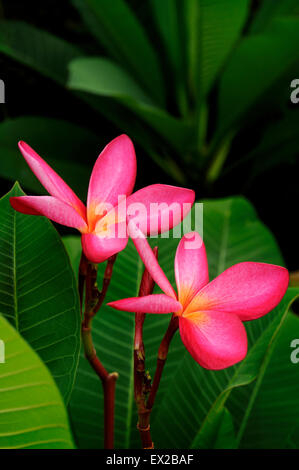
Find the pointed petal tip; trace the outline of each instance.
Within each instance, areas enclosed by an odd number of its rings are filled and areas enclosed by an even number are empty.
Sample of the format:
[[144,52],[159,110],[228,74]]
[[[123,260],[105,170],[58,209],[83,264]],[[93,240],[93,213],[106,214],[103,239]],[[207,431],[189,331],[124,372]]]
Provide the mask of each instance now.
[[118,310],[130,312],[140,313],[159,314],[164,314],[176,312],[180,311],[182,307],[180,303],[174,299],[164,294],[151,294],[151,295],[139,297],[135,297],[122,299],[108,303],[109,306]]
[[17,211],[29,215],[35,215],[44,216],[53,221],[62,225],[78,229],[80,232],[84,232],[88,229],[85,221],[78,213],[75,209],[57,198],[50,196],[20,196],[16,197],[10,197],[10,205]]
[[118,307],[118,303],[117,302],[119,301],[114,301],[106,303],[106,305],[117,310],[122,310]]
[[23,157],[32,171],[51,196],[57,198],[73,207],[84,220],[86,220],[86,210],[85,206],[72,190],[58,174],[37,154],[33,148],[23,141],[19,141],[18,145]]
[[107,144],[98,157],[94,165],[91,175],[89,185],[87,201],[88,215],[89,223],[94,224],[98,219],[97,214],[98,206],[104,203],[114,207],[119,203],[119,198],[128,197],[132,192],[135,184],[137,168],[137,164],[135,151],[133,143],[127,135],[122,134]]
[[36,154],[36,153],[31,146],[24,141],[20,140],[18,143],[19,150],[20,150],[25,159],[28,155],[28,153],[33,155]]

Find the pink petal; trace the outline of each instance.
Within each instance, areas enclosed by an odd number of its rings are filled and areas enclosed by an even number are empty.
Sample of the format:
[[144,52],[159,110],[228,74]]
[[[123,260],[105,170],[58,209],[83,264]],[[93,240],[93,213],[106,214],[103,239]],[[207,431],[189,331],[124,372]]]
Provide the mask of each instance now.
[[209,282],[208,265],[205,247],[200,235],[196,232],[192,232],[185,235],[181,240],[176,251],[175,264],[175,274],[179,300],[185,307],[199,291],[199,290]]
[[104,237],[100,235],[96,235],[95,233],[87,233],[82,235],[82,248],[86,257],[93,263],[100,263],[105,261],[111,256],[123,250],[126,246],[128,241],[127,237],[120,238],[116,236],[114,237]]
[[289,277],[288,271],[284,268],[279,266],[269,264],[249,262],[243,262],[235,265],[229,268],[221,274],[200,291],[198,295],[194,298],[188,308],[189,312],[197,310],[215,310],[237,314],[242,321],[252,320],[261,317],[276,307],[283,297],[288,287]]
[[106,304],[118,310],[140,313],[155,313],[162,314],[176,312],[181,310],[182,308],[181,304],[177,301],[164,294],[154,294],[150,295],[141,297],[134,297],[120,300],[113,302]]
[[110,142],[104,149],[99,156],[95,164],[91,175],[88,192],[87,207],[89,225],[95,224],[97,220],[97,206],[103,203],[109,203],[113,207],[119,202],[117,197],[130,195],[134,187],[136,176],[136,158],[133,144],[127,135],[121,135]]
[[66,226],[75,228],[82,232],[87,231],[87,226],[85,221],[74,208],[58,199],[56,197],[48,196],[23,196],[19,197],[11,197],[10,202],[13,208],[18,211],[25,214],[45,216],[53,221]]
[[169,230],[180,223],[190,211],[195,198],[195,194],[193,190],[160,184],[155,184],[141,189],[130,196],[127,200],[127,212],[129,220],[134,219],[143,233],[150,235],[155,235]]
[[186,316],[179,317],[179,327],[182,340],[185,346],[195,360],[203,367],[207,369],[217,370],[229,367],[245,358],[247,351],[247,337],[245,328],[242,322],[236,315],[214,311],[207,312],[195,312]]
[[51,195],[70,205],[80,214],[82,218],[86,219],[86,209],[84,205],[72,190],[54,170],[26,143],[21,141],[19,144],[19,148],[28,165],[44,187],[49,193]]
[[152,278],[165,294],[177,300],[176,294],[165,274],[159,264],[152,250],[149,245],[147,240],[144,234],[131,222],[128,225],[128,232],[130,237],[131,237],[139,255]]

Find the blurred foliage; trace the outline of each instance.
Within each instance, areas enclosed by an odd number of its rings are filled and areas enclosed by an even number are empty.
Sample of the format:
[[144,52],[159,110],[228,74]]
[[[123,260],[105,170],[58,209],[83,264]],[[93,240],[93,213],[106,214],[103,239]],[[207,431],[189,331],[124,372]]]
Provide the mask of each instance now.
[[[289,85],[299,65],[299,8],[296,0],[279,1],[219,0],[212,3],[208,0],[148,0],[140,6],[138,2],[121,0],[71,0],[71,5],[79,14],[88,39],[77,44],[22,21],[2,20],[0,26],[0,52],[49,78],[75,95],[74,99],[82,100],[131,137],[143,147],[147,155],[177,182],[191,185],[200,182],[208,187],[224,173],[245,162],[253,161],[248,177],[254,177],[256,170],[256,158],[260,155],[261,164],[258,171],[263,172],[277,162],[277,156],[272,163],[271,141],[267,149],[267,134],[275,133],[275,138],[283,140],[284,128],[278,124],[287,120],[287,106],[290,94]],[[251,149],[246,148],[236,161],[230,162],[231,149],[240,134],[253,126],[258,126],[260,134],[252,156]],[[296,142],[291,142],[278,158],[290,162],[297,152]],[[9,177],[8,171],[0,166],[0,175]],[[278,117],[269,123],[269,115]]]

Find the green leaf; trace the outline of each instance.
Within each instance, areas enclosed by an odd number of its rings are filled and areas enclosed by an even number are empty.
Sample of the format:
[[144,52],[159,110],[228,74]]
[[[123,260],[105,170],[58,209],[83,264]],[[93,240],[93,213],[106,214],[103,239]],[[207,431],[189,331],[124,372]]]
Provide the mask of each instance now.
[[[44,193],[45,191],[22,157],[17,145],[18,140],[24,140],[34,148],[60,175],[81,198],[86,198],[91,169],[97,156],[107,143],[102,138],[98,138],[95,134],[81,127],[62,120],[42,117],[27,116],[13,119],[8,119],[0,123],[0,148],[1,156],[0,176],[13,181],[20,180],[25,188],[36,193]],[[81,164],[83,151],[85,160],[90,162],[90,167]]]
[[[157,448],[186,448],[190,446],[206,416],[217,397],[226,389],[238,366],[216,372],[204,370],[195,362],[186,350],[177,334],[172,343],[152,416],[152,435]],[[211,279],[233,264],[243,261],[257,261],[283,265],[283,260],[273,236],[259,220],[252,206],[242,197],[222,200],[206,201],[204,205],[204,239],[207,250]],[[137,417],[133,396],[133,367],[132,356],[133,350],[134,316],[124,312],[117,312],[110,308],[104,306],[94,320],[93,336],[98,354],[109,371],[118,371],[120,375],[116,391],[116,447],[128,447],[135,448],[140,446],[139,437],[136,428]],[[103,430],[103,417],[101,409],[102,397],[101,385],[82,356],[79,365],[79,370],[70,406],[72,420],[77,441],[80,447],[98,447],[102,446]],[[143,267],[130,241],[127,248],[118,255],[112,280],[106,300],[107,302],[137,294]],[[145,324],[146,367],[153,376],[158,347],[169,321],[169,315],[148,315]],[[174,284],[174,255],[179,240],[174,238],[160,238],[151,240],[152,245],[159,245],[159,260],[170,281]],[[256,321],[247,323],[249,346],[250,350],[257,344],[262,335],[273,321],[278,319],[281,311],[279,309]],[[217,429],[214,446],[228,446],[227,434],[231,436],[230,442],[233,447],[233,435],[222,408],[219,416],[224,419],[222,432]],[[73,240],[69,243],[71,256],[78,265],[78,248]],[[86,392],[89,399],[82,403],[82,396]],[[104,267],[101,266],[98,282],[100,282]],[[229,409],[233,417],[235,413]],[[254,375],[251,370],[251,380]],[[81,243],[78,237],[77,244]]]
[[151,5],[162,39],[169,54],[169,59],[176,73],[179,73],[180,69],[183,65],[184,61],[183,56],[184,55],[183,50],[181,25],[181,21],[179,17],[179,6],[177,0],[166,0],[162,2],[158,0],[150,0]]
[[13,210],[9,202],[9,197],[24,195],[17,183],[12,190],[0,200],[0,313],[8,320],[39,355],[50,370],[64,398],[68,401],[73,385],[77,367],[80,344],[80,324],[79,301],[74,275],[67,255],[57,232],[49,221],[43,217],[24,215]]
[[[238,427],[242,426],[242,431],[239,435],[240,448],[285,448],[289,446],[299,449],[298,428],[299,405],[298,400],[299,387],[298,378],[298,364],[291,361],[291,342],[299,337],[299,317],[289,313],[278,336],[274,350],[260,383],[248,389],[246,393],[241,394],[241,389],[231,396],[234,403],[238,401],[241,408],[236,407],[235,422]],[[244,405],[251,397],[251,407],[248,413],[244,413]]]
[[82,54],[79,49],[63,40],[54,36],[46,31],[41,30],[36,27],[20,21],[10,21],[4,20],[0,22],[0,51],[14,59],[34,69],[61,84],[64,84],[67,78],[67,64],[74,58]]
[[188,123],[175,118],[162,109],[154,106],[130,76],[121,67],[107,59],[99,57],[93,57],[91,58],[82,58],[76,59],[70,63],[70,74],[68,84],[68,88],[78,91],[94,94],[100,96],[107,96],[113,98],[133,111],[153,128],[174,147],[178,150],[184,151],[189,144],[192,136],[192,128]]
[[[235,367],[235,373],[224,390],[219,395],[214,402],[204,420],[192,444],[192,448],[205,448],[209,447],[216,437],[219,424],[219,416],[222,412],[225,404],[231,412],[234,417],[242,408],[243,418],[238,427],[238,435],[236,441],[238,444],[244,431],[243,427],[246,426],[246,422],[251,411],[252,405],[264,376],[266,370],[268,366],[279,333],[287,316],[288,311],[292,303],[299,294],[299,289],[290,288],[287,292],[284,298],[280,304],[272,314],[268,324],[250,351],[245,359],[239,366]],[[231,407],[227,402],[232,392],[236,389],[252,383],[254,382],[251,394],[248,389],[240,394],[243,399],[240,404],[234,395]],[[244,403],[244,396],[247,392],[247,402]]]
[[285,0],[282,2],[270,0],[263,0],[263,1],[254,18],[251,25],[250,30],[251,33],[260,33],[266,31],[269,26],[270,26],[272,21],[282,16],[291,15],[299,15],[299,8],[297,0]]
[[146,95],[135,81],[130,76],[127,72],[114,62],[108,59],[100,57],[86,58],[78,58],[70,63],[70,75],[68,83],[69,88],[92,93],[99,93],[100,95],[122,99],[129,98],[134,101],[140,102],[146,104],[152,105],[152,101]]
[[272,123],[267,126],[259,144],[253,150],[238,161],[230,168],[233,169],[245,163],[251,162],[251,167],[246,179],[246,185],[253,184],[254,179],[274,167],[280,165],[291,165],[296,163],[299,152],[298,132],[299,118],[296,110],[289,112],[277,122]]
[[81,241],[80,237],[74,235],[71,235],[67,236],[63,236],[62,240],[67,251],[70,257],[72,266],[75,274],[76,278],[78,278],[78,274],[80,261],[82,252],[82,248]]
[[191,85],[196,97],[202,100],[210,90],[221,68],[225,62],[239,37],[247,17],[249,2],[248,0],[217,0],[212,2],[209,0],[189,0],[185,2],[186,16],[186,24],[188,43],[190,77]]
[[187,108],[186,81],[185,71],[186,69],[186,51],[184,46],[185,42],[185,36],[182,18],[184,6],[180,0],[151,0],[151,6],[157,26],[164,44],[165,52],[165,59],[171,66],[173,79],[176,83],[176,90],[177,98],[182,114],[186,114]]
[[109,0],[73,0],[73,4],[79,11],[89,27],[91,32],[116,60],[145,88],[158,103],[163,104],[164,98],[163,82],[155,52],[152,47],[141,24],[136,17],[133,12],[124,0],[115,0],[112,2]]
[[273,23],[267,34],[250,36],[244,39],[234,52],[221,77],[219,96],[219,115],[216,133],[221,136],[230,129],[239,128],[240,124],[244,122],[250,112],[256,114],[265,108],[269,109],[275,101],[277,88],[291,82],[299,60],[299,51],[297,45],[299,38],[299,20],[287,18]]
[[233,422],[232,417],[229,411],[225,408],[223,408],[222,414],[219,427],[217,431],[217,436],[215,442],[214,448],[219,449],[219,448],[224,449],[233,449],[237,448],[237,446]]
[[5,363],[0,363],[0,449],[68,449],[73,448],[73,441],[69,427],[67,413],[61,396],[49,372],[37,355],[28,344],[0,314],[0,337],[5,345]]

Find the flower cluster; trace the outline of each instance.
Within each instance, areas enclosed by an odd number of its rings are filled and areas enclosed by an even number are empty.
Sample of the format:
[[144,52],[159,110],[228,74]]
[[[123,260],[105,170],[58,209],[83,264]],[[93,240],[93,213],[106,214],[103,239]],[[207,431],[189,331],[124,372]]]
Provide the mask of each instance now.
[[[93,263],[103,262],[126,247],[128,236],[131,236],[138,252],[152,278],[165,293],[118,300],[108,305],[120,310],[141,313],[172,313],[179,318],[179,328],[182,341],[194,359],[203,367],[216,370],[228,367],[242,360],[247,353],[247,337],[243,322],[256,319],[270,312],[281,300],[287,289],[289,277],[285,268],[268,264],[251,262],[240,263],[229,268],[209,283],[208,266],[205,246],[198,233],[194,232],[184,235],[178,246],[175,259],[176,294],[148,244],[147,237],[154,222],[155,233],[161,233],[179,224],[189,211],[194,201],[194,194],[192,190],[159,184],[148,186],[132,194],[136,177],[136,158],[133,144],[127,136],[121,135],[106,146],[96,161],[90,179],[86,207],[69,187],[35,151],[22,141],[18,145],[27,163],[51,196],[32,196],[12,197],[10,201],[13,208],[25,214],[42,215],[58,223],[78,229],[82,235],[82,247],[86,257]],[[162,203],[164,209],[157,220],[153,221],[150,205]],[[145,208],[136,224],[135,209],[141,205]],[[125,197],[126,203],[125,211],[119,211]]]

